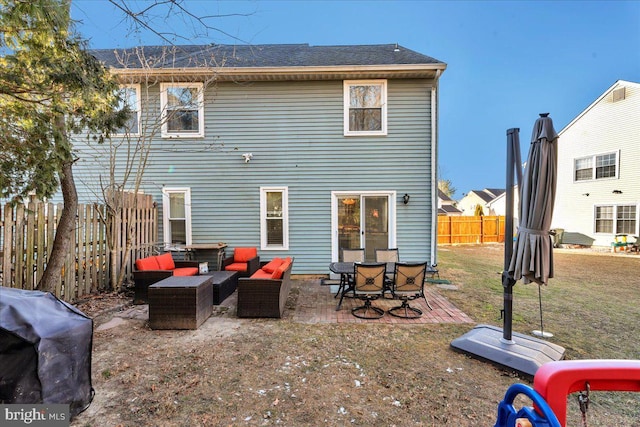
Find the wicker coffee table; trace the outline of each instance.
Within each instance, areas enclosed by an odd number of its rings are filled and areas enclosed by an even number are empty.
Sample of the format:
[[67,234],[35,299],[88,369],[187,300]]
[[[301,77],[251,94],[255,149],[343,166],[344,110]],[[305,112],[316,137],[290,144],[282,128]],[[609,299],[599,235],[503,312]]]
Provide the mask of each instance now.
[[200,276],[173,276],[162,280],[148,287],[149,311],[149,326],[153,329],[197,329],[212,313],[213,287],[213,277],[205,274]]
[[213,291],[213,305],[219,305],[236,290],[238,282],[238,273],[234,271],[215,271],[204,274],[213,279],[212,283]]

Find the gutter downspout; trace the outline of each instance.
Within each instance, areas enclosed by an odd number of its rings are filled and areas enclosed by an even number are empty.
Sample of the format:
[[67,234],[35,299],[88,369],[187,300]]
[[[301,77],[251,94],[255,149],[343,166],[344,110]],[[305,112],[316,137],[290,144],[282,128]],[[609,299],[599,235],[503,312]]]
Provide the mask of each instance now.
[[431,166],[432,186],[431,190],[432,198],[432,209],[435,207],[432,211],[431,220],[431,257],[430,261],[431,265],[437,265],[438,213],[437,209],[438,203],[438,183],[437,166],[438,144],[438,116],[439,100],[438,96],[439,88],[439,78],[442,72],[440,69],[436,70],[435,83],[431,89],[431,139],[432,143],[431,158]]

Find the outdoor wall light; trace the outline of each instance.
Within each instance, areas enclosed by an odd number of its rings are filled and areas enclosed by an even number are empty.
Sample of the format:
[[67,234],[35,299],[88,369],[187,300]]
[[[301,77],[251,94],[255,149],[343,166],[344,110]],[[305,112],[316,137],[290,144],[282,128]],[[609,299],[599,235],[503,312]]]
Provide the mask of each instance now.
[[620,190],[613,190],[612,193],[615,194],[621,194],[624,193]]
[[403,202],[405,205],[409,203],[410,197],[409,195],[405,193],[403,197]]
[[589,193],[584,193],[581,195],[586,196],[587,196],[587,197],[591,194]]
[[242,156],[244,158],[244,162],[247,163],[249,163],[253,157],[253,154],[251,153],[246,153],[242,154]]

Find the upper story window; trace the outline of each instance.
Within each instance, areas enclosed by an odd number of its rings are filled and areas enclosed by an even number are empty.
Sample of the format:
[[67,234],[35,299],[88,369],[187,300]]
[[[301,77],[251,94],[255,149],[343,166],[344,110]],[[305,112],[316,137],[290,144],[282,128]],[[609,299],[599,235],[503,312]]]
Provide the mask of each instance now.
[[597,179],[616,178],[618,169],[618,152],[613,152],[604,154],[580,158],[574,160],[574,181],[581,181]]
[[161,83],[161,89],[162,127],[162,137],[204,137],[204,118],[203,83]]
[[131,112],[129,118],[123,127],[117,130],[115,134],[126,134],[134,136],[140,134],[140,117],[141,113],[140,98],[140,85],[123,85],[120,89],[120,93],[121,101],[119,107],[121,109],[125,106],[127,106]]
[[165,187],[162,189],[163,199],[163,233],[165,248],[178,248],[191,244],[191,211],[190,188],[177,188]]
[[367,81],[344,81],[344,135],[350,136],[357,135],[387,135],[387,80],[369,80]]
[[260,194],[261,250],[284,250],[288,249],[288,240],[289,236],[288,227],[288,187],[260,187]]

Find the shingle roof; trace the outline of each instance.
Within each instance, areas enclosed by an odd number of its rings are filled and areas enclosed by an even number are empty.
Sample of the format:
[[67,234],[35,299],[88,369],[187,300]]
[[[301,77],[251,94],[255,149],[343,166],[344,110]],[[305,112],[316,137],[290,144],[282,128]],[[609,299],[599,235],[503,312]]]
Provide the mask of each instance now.
[[499,196],[505,192],[505,189],[488,188],[483,191],[487,191],[494,195],[494,198]]
[[451,205],[443,205],[439,208],[438,209],[438,213],[441,214],[461,213],[462,213],[462,211],[456,207]]
[[[237,67],[242,68],[271,67],[311,67],[407,65],[440,65],[446,67],[441,61],[395,44],[369,45],[315,46],[305,44],[288,44],[242,45],[238,46],[212,44],[206,45],[164,46],[148,46],[126,49],[98,49],[90,51],[108,67],[119,68],[141,68],[141,56],[146,61],[149,68]],[[145,52],[142,56],[135,52]]]
[[475,193],[476,195],[486,203],[492,200],[495,196],[485,190],[472,190],[471,192]]
[[453,200],[445,193],[442,190],[438,189],[438,195],[439,199],[443,202],[453,202]]

